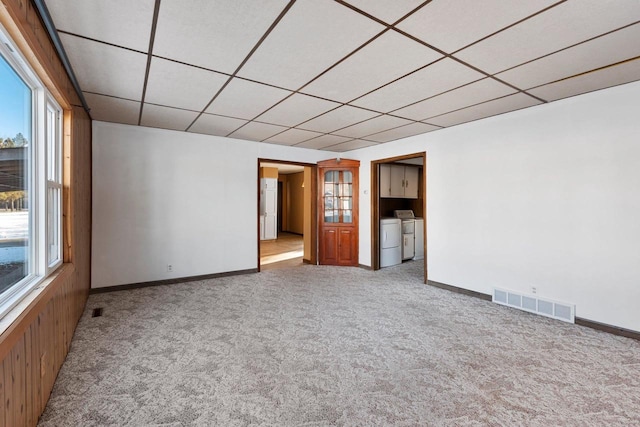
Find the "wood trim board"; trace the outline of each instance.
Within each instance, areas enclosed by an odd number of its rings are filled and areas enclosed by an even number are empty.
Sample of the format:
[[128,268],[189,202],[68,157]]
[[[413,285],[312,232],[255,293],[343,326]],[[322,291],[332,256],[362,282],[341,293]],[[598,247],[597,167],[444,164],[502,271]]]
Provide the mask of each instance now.
[[260,271],[256,268],[252,269],[239,270],[227,272],[185,277],[160,280],[156,281],[141,282],[121,285],[96,288],[92,288],[89,293],[91,294],[95,294],[119,291],[136,289],[148,287],[159,286],[190,282],[206,280],[217,278],[248,274],[258,273]]

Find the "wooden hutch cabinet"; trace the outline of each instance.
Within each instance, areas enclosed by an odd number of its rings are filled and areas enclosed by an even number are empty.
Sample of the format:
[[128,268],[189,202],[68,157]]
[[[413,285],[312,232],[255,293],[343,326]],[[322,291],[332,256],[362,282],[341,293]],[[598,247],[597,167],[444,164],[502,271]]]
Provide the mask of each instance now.
[[318,224],[319,234],[318,238],[319,264],[326,265],[357,266],[359,262],[358,253],[358,184],[359,160],[333,159],[318,162]]

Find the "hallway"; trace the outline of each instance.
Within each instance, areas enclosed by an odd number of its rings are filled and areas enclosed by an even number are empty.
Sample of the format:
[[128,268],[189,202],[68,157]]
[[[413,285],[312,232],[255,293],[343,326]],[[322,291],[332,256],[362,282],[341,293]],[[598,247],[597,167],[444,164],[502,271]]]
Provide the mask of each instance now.
[[301,265],[304,251],[303,236],[296,234],[285,232],[278,232],[278,239],[269,241],[260,241],[260,266],[261,270],[268,270],[291,267]]

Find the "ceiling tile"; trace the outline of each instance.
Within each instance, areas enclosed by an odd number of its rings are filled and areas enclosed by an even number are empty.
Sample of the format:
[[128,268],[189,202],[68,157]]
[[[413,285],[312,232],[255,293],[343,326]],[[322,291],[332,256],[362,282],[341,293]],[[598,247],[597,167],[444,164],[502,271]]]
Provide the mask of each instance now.
[[137,125],[140,111],[140,102],[111,97],[89,93],[83,93],[84,96],[91,111],[91,115],[94,120]]
[[291,94],[291,92],[273,87],[236,78],[234,78],[214,101],[206,112],[247,119],[252,119],[270,107]]
[[151,63],[145,98],[145,102],[178,108],[193,110],[201,112],[207,104],[228,79],[228,76],[199,68],[154,57]]
[[529,90],[529,92],[546,100],[551,101],[597,90],[616,85],[632,82],[640,79],[640,59],[636,59],[616,66],[607,68],[560,81]]
[[405,20],[396,27],[432,45],[449,53],[453,52],[539,11],[558,1],[556,0],[481,0],[449,0],[445,1],[433,1]]
[[336,135],[355,138],[359,138],[376,133],[411,123],[411,121],[405,119],[384,115],[382,115],[372,119],[334,132]]
[[259,0],[247,2],[232,1],[191,0],[187,3],[176,0],[163,0],[160,7],[153,54],[223,72],[233,73],[281,12],[287,4],[287,0]]
[[205,113],[201,115],[189,130],[189,132],[200,133],[219,136],[226,136],[245,124],[248,123],[244,120],[221,116],[208,114]]
[[353,140],[325,148],[325,150],[329,151],[338,152],[344,152],[364,148],[371,146],[378,145],[378,143],[369,141],[355,139]]
[[352,104],[382,112],[389,112],[415,102],[435,95],[484,77],[484,75],[449,58],[446,58],[419,71],[386,86],[351,103]]
[[401,1],[395,0],[348,0],[347,2],[361,10],[389,24],[394,23],[420,5],[425,0],[405,0]]
[[340,104],[300,94],[295,94],[274,107],[260,116],[259,121],[286,126],[292,127],[338,106]]
[[604,1],[600,0],[582,0],[578,3],[569,1],[557,6],[520,24],[493,36],[456,54],[461,59],[491,74],[496,73],[604,33],[624,26],[640,19],[640,1],[629,0]]
[[379,32],[385,30],[383,26],[348,8],[332,0],[297,1],[282,20],[238,73],[239,76],[296,90],[328,68]]
[[548,83],[632,58],[640,56],[640,23],[632,26],[565,50],[535,61],[512,69],[496,76],[501,79],[524,89]]
[[380,114],[351,106],[341,106],[309,121],[298,126],[300,128],[319,132],[328,133],[374,117]]
[[436,52],[394,31],[388,31],[303,89],[303,92],[339,101],[345,103],[358,97],[436,60],[443,56]]
[[229,136],[233,138],[243,139],[255,141],[261,141],[286,130],[286,127],[257,122],[248,122],[246,125],[239,129]]
[[199,113],[190,111],[177,109],[149,104],[145,104],[143,110],[141,125],[145,126],[176,130],[184,131],[195,119]]
[[539,104],[542,103],[527,95],[520,93],[519,93],[484,103],[429,119],[429,123],[446,127],[500,114]]
[[395,111],[393,114],[415,120],[422,120],[449,112],[472,105],[508,95],[516,92],[514,89],[491,78],[486,78],[479,81],[474,82],[453,90]]
[[429,125],[422,123],[411,123],[411,124],[372,135],[367,136],[367,140],[384,143],[403,138],[429,132],[440,129],[439,127]]
[[86,0],[75,2],[64,0],[47,0],[46,5],[57,29],[90,38],[145,52],[148,52],[154,9],[155,0],[112,0],[108,1],[96,0]]
[[298,129],[289,129],[289,130],[269,138],[264,142],[268,142],[275,143],[285,145],[294,145],[307,140],[321,135],[316,132],[307,131]]
[[323,135],[316,138],[297,144],[296,147],[306,148],[313,149],[322,149],[351,140],[351,138],[337,136],[335,135]]
[[134,100],[141,100],[146,69],[147,55],[65,34],[60,34],[60,37],[82,90]]

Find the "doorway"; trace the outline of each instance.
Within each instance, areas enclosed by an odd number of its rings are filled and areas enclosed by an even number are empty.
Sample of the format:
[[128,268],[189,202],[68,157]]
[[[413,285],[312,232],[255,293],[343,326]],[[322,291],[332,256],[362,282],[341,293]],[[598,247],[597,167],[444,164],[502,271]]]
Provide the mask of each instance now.
[[[317,264],[316,197],[316,165],[312,164],[266,159],[258,159],[258,270],[295,267],[304,263]],[[264,202],[265,195],[273,201],[275,212],[264,211],[272,204]],[[264,224],[271,216],[275,215],[272,233],[270,224]],[[266,190],[266,188],[277,189],[277,194]]]
[[[371,201],[372,223],[371,248],[372,270],[380,270],[380,222],[382,218],[392,216],[395,210],[412,210],[416,217],[423,218],[423,226],[417,238],[418,243],[422,239],[423,267],[423,278],[425,285],[428,281],[427,254],[427,207],[426,203],[427,197],[427,159],[426,152],[376,160],[371,162]],[[380,185],[381,173],[381,165],[395,165],[399,167],[405,165],[407,168],[418,168],[417,197],[389,194],[382,194]],[[404,187],[407,181],[402,181]],[[410,262],[420,262],[417,259]]]

